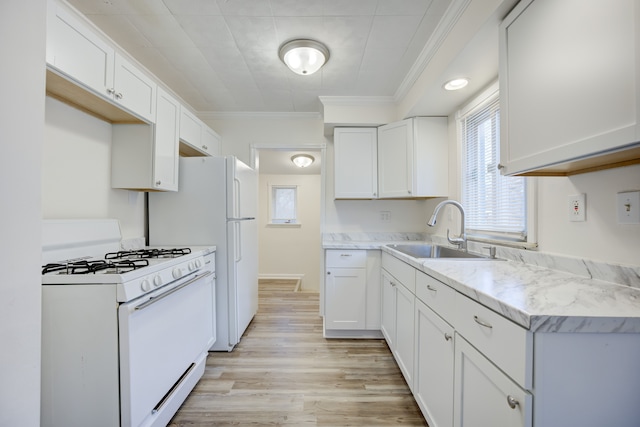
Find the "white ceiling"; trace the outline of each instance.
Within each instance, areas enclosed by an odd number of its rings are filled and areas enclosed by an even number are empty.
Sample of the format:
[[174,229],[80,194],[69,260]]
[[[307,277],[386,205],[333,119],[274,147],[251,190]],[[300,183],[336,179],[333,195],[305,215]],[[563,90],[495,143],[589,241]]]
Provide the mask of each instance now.
[[[291,175],[320,175],[322,161],[320,150],[297,150],[293,151],[287,150],[265,149],[260,149],[258,152],[259,174],[266,174]],[[313,156],[315,161],[309,166],[305,168],[300,168],[292,164],[291,157],[297,154],[307,154]]]
[[[394,96],[406,77],[453,0],[68,0],[71,4],[89,18],[105,33],[164,82],[198,112],[319,112],[321,107],[318,96]],[[330,52],[329,62],[317,73],[310,76],[299,76],[288,70],[278,57],[278,48],[285,42],[297,38],[311,38],[326,44]]]

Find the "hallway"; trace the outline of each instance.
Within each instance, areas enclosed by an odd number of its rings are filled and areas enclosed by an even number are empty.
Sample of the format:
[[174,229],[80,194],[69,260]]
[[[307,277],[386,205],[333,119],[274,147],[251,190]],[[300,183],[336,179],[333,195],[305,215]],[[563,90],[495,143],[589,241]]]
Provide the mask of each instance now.
[[210,353],[205,374],[169,425],[175,427],[198,426],[271,426],[280,425],[303,426],[427,426],[384,340],[327,340],[322,337],[322,319],[318,314],[319,294],[294,291],[295,281],[260,281],[260,309],[236,349],[230,353]]

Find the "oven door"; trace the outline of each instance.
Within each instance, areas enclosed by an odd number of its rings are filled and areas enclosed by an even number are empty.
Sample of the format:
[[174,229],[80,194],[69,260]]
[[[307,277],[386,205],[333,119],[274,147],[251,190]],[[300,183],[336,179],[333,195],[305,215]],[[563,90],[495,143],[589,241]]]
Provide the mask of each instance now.
[[207,351],[213,343],[213,308],[211,302],[213,297],[214,275],[211,271],[200,271],[158,291],[149,298],[144,297],[119,306],[120,378],[121,400],[121,426],[145,426],[166,425],[204,372]]

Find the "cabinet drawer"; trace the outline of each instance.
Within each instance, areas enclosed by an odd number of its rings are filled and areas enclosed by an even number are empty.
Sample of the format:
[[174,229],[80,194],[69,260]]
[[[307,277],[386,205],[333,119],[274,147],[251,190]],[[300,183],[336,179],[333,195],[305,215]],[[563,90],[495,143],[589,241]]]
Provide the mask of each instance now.
[[531,389],[532,383],[532,334],[525,329],[458,292],[455,296],[455,311],[454,326],[457,332],[521,386],[527,389]]
[[450,287],[426,274],[420,271],[416,271],[416,288],[415,293],[417,297],[439,315],[450,322],[454,314],[454,303],[456,291]]
[[326,267],[359,268],[366,268],[366,250],[326,250]]
[[382,267],[387,271],[413,293],[415,293],[415,285],[416,269],[400,260],[385,252],[382,252]]

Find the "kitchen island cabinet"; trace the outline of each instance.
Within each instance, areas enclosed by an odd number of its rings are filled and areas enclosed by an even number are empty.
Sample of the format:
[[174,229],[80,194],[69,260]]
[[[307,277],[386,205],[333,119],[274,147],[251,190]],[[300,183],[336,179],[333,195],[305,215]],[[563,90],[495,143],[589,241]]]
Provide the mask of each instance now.
[[567,175],[640,162],[640,69],[638,65],[640,60],[640,0],[616,0],[612,2],[574,0],[568,1],[522,0],[500,25],[500,72],[501,130],[500,165],[503,175]]
[[378,198],[415,198],[446,197],[448,193],[448,160],[447,117],[415,117],[378,127]]
[[[148,123],[155,122],[156,94],[157,83],[118,52],[110,42],[75,16],[69,8],[54,0],[48,0],[46,60],[48,67],[73,83],[82,87],[108,102],[128,111]],[[67,89],[48,88],[63,98]],[[82,104],[83,100],[71,99],[71,102]],[[95,105],[94,101],[85,101]],[[60,82],[60,80],[47,80]]]

